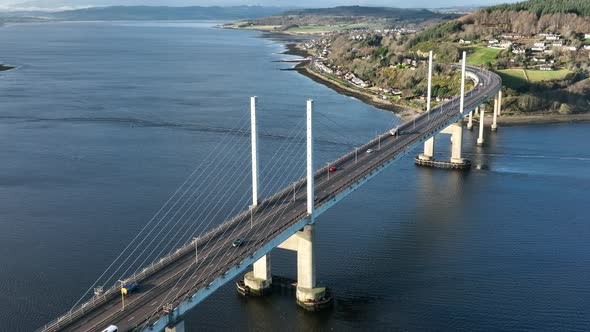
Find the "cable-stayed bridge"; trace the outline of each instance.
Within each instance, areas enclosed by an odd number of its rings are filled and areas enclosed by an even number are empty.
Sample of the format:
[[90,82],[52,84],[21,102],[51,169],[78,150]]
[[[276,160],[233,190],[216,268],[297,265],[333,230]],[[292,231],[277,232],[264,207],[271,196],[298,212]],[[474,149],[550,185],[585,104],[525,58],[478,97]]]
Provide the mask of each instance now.
[[[456,168],[466,167],[469,163],[461,157],[462,135],[464,118],[469,117],[468,128],[472,127],[473,114],[477,111],[481,115],[479,144],[483,144],[483,126],[484,110],[482,104],[495,97],[492,130],[501,108],[501,80],[496,74],[473,67],[467,67],[463,56],[461,95],[430,110],[432,59],[431,53],[427,111],[413,119],[382,134],[318,170],[313,168],[313,103],[310,99],[307,104],[307,175],[269,197],[259,200],[258,132],[256,122],[256,99],[252,97],[251,110],[252,206],[213,229],[106,289],[96,286],[94,296],[77,304],[67,313],[39,330],[46,331],[100,331],[112,325],[118,326],[119,331],[136,330],[158,331],[183,329],[182,316],[223,285],[241,275],[253,266],[253,270],[245,275],[240,287],[247,293],[260,293],[270,286],[271,278],[269,253],[276,247],[297,251],[298,276],[296,298],[301,307],[314,307],[329,298],[326,289],[316,284],[315,276],[313,223],[317,217],[392,164],[424,143],[424,153],[415,159],[419,164],[434,165],[434,136],[440,133],[452,134],[452,157],[441,165]],[[121,289],[136,282],[139,286],[138,291],[126,293]],[[474,82],[474,88],[465,93],[465,82],[467,78]]]

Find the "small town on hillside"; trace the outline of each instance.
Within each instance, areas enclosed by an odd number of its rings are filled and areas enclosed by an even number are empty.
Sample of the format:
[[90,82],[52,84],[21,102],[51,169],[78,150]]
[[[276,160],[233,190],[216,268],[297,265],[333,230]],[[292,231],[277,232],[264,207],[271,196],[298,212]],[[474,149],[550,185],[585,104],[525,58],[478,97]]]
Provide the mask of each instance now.
[[[453,42],[461,49],[468,51],[468,57],[475,53],[483,53],[483,58],[487,61],[477,64],[497,70],[524,69],[545,72],[558,71],[566,68],[571,59],[583,52],[590,58],[590,33],[585,33],[572,38],[567,38],[557,33],[542,33],[531,36],[515,33],[507,32],[487,39],[459,39]],[[311,68],[317,72],[340,83],[344,83],[348,86],[371,94],[384,101],[403,98],[411,102],[418,103],[427,97],[423,94],[416,95],[412,89],[405,89],[388,86],[378,86],[369,79],[361,77],[341,66],[336,65],[328,58],[332,52],[332,44],[336,37],[345,36],[352,42],[361,42],[375,36],[393,38],[398,40],[407,39],[411,35],[416,34],[416,30],[399,27],[387,29],[352,29],[343,31],[323,32],[316,38],[303,43],[302,47],[311,54]],[[388,67],[401,69],[414,70],[427,63],[428,52],[418,51],[411,54],[406,53],[399,63],[391,63]],[[362,53],[356,56],[361,60],[369,60],[373,55]],[[444,98],[436,98],[437,102],[447,100]],[[353,48],[349,51],[354,54],[358,51]],[[504,61],[494,61],[501,57]],[[528,81],[527,73],[523,70],[524,74]]]

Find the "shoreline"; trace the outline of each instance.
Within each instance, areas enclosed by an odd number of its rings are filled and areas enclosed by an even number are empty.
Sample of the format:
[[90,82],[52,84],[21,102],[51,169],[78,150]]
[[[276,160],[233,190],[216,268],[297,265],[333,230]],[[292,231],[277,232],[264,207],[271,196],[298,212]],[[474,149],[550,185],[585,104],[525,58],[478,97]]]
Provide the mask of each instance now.
[[[410,120],[421,111],[393,104],[385,104],[381,102],[377,102],[370,96],[361,92],[334,82],[309,69],[308,66],[309,60],[301,59],[301,62],[296,65],[292,70],[311,79],[317,83],[321,84],[341,94],[355,98],[371,106],[384,110],[392,112],[404,121]],[[567,115],[552,113],[540,113],[528,115],[503,115],[497,118],[498,125],[510,126],[567,123],[571,123],[590,122],[590,113],[575,114]],[[293,40],[289,40],[292,35],[282,34],[284,38],[280,40],[286,45],[287,50],[281,53],[284,54],[304,57],[305,59],[311,55],[307,52],[297,47]],[[492,120],[491,116],[485,118],[485,125],[491,124]],[[279,33],[273,33],[275,39]],[[263,33],[268,33],[262,30]]]
[[[420,113],[418,110],[391,103],[385,103],[380,100],[374,98],[374,96],[362,92],[350,87],[338,83],[326,78],[312,70],[308,66],[309,61],[307,58],[311,55],[306,51],[298,48],[296,44],[289,40],[282,40],[285,44],[287,50],[281,53],[284,54],[303,57],[294,68],[289,69],[309,78],[315,82],[323,85],[337,92],[337,93],[358,99],[364,103],[379,109],[392,112],[403,120],[406,121],[411,119],[415,116]],[[293,37],[289,35],[288,37]]]

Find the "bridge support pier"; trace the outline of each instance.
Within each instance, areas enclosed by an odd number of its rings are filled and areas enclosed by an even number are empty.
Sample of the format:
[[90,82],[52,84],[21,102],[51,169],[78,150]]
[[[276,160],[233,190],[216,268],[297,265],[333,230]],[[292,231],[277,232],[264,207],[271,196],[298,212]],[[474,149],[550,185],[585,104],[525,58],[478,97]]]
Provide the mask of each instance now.
[[474,112],[476,115],[479,111],[479,108],[476,108],[475,110],[469,113],[468,120],[467,128],[468,130],[472,130],[473,128],[473,120]]
[[173,325],[165,327],[164,332],[185,332],[185,327],[184,320],[179,320]]
[[491,130],[495,132],[496,130],[497,132],[497,119],[499,108],[499,94],[495,97],[494,102],[494,108],[493,119],[491,127]]
[[501,116],[502,104],[502,93],[501,89],[498,93],[498,116]]
[[325,287],[317,287],[316,282],[315,260],[314,243],[314,225],[305,225],[304,229],[296,234],[298,238],[297,255],[297,283],[296,296],[297,304],[307,310],[314,311],[321,309],[331,303],[331,298],[326,298],[327,293]]
[[431,138],[424,142],[424,153],[419,155],[419,159],[425,161],[429,161],[433,160],[434,156],[434,149],[435,137],[431,137]]
[[483,104],[480,109],[480,115],[479,132],[479,136],[477,140],[477,146],[483,146],[484,144],[484,118],[485,110]]
[[271,267],[270,255],[267,254],[261,258],[253,264],[253,270],[245,274],[243,281],[248,290],[248,295],[259,296],[265,295],[269,293],[271,289],[272,280]]
[[434,152],[434,137],[425,142],[425,153],[420,155],[415,160],[416,164],[423,166],[427,166],[441,168],[464,169],[470,168],[471,164],[469,160],[462,158],[462,151],[463,119],[458,122],[452,124],[440,132],[442,134],[450,134],[452,144],[450,161],[442,161],[434,160],[433,156]]
[[451,153],[451,163],[456,164],[464,164],[467,162],[462,156],[462,132],[463,130],[462,121],[453,124],[446,129],[451,135],[452,148]]

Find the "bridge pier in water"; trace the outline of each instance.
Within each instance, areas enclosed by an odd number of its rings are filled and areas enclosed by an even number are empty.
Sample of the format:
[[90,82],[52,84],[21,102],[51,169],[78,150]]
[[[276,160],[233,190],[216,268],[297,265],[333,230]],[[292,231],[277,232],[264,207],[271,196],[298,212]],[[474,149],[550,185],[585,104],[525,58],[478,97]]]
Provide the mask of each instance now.
[[491,129],[493,131],[497,131],[497,119],[499,111],[499,93],[494,99],[494,109],[492,122]]
[[484,124],[485,108],[483,104],[481,107],[480,105],[480,112],[479,110],[480,115],[479,132],[479,136],[476,143],[480,147],[484,145]]
[[461,121],[452,124],[440,132],[442,134],[447,134],[451,135],[451,156],[449,161],[439,161],[434,159],[434,145],[435,139],[433,136],[424,143],[424,153],[419,155],[415,160],[417,165],[441,168],[462,169],[466,169],[470,167],[471,163],[469,160],[462,158],[462,150],[463,122]]
[[164,330],[164,332],[185,332],[185,325],[184,320],[180,320],[176,322],[175,323],[174,325],[166,326]]
[[253,270],[245,274],[243,279],[244,285],[248,287],[249,290],[248,295],[260,296],[265,295],[269,293],[272,285],[272,281],[271,266],[270,255],[267,254],[261,258],[253,264]]
[[479,115],[479,108],[478,106],[475,110],[469,113],[468,118],[467,129],[471,131],[473,128],[473,122],[474,112],[476,116],[478,113]]

